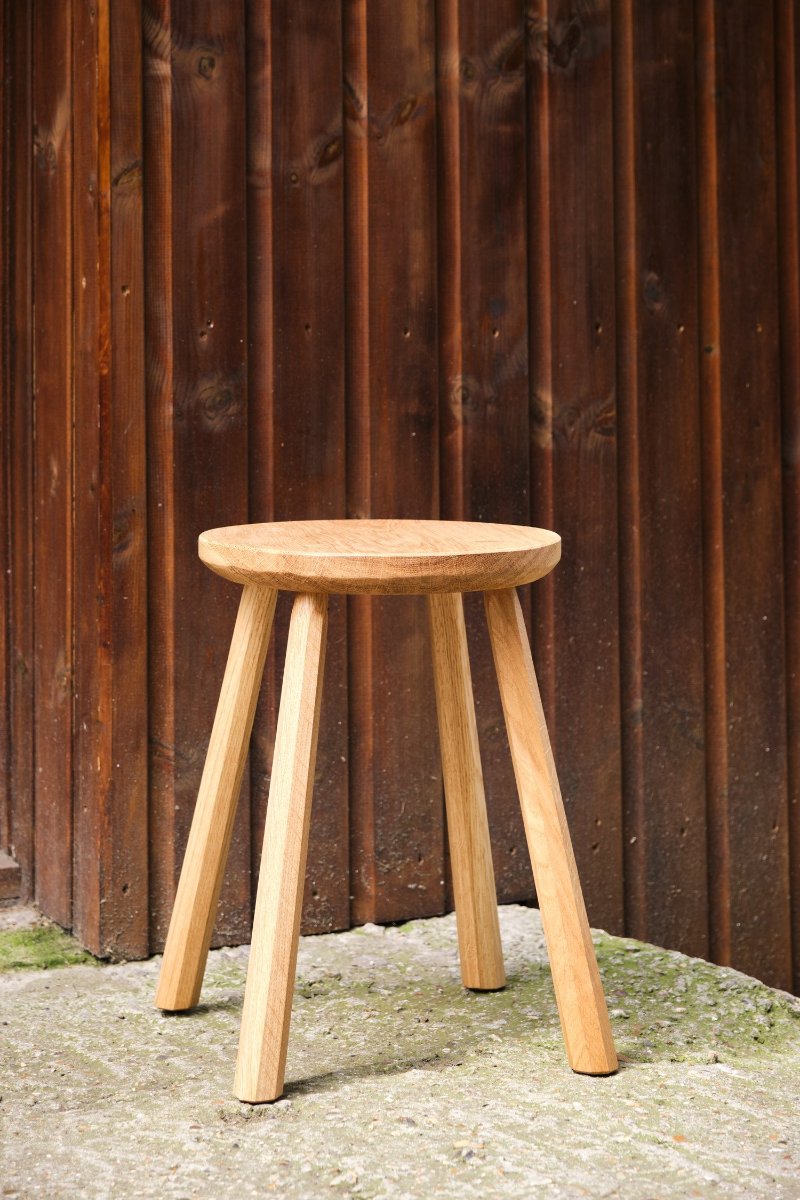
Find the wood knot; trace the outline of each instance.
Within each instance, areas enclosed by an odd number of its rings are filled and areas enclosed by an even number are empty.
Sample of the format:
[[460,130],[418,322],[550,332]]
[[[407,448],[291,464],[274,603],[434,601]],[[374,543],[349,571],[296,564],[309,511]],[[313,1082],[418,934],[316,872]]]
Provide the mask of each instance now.
[[193,421],[207,432],[222,433],[241,422],[244,411],[240,373],[225,375],[218,371],[200,378],[193,392],[176,402],[176,418]]
[[325,142],[323,144],[317,155],[317,166],[321,169],[330,165],[340,158],[343,152],[343,140],[341,134],[336,134]]
[[575,56],[582,39],[581,25],[577,18],[573,18],[569,23],[564,33],[560,36],[556,29],[550,32],[547,39],[547,53],[549,60],[554,67],[563,70],[569,66]]
[[136,189],[141,185],[142,179],[142,164],[141,160],[136,160],[120,171],[112,180],[112,187],[116,189]]
[[124,557],[132,547],[134,540],[136,511],[132,506],[115,514],[112,523],[112,556],[116,559]]
[[413,114],[417,106],[417,97],[412,95],[406,98],[399,103],[394,116],[393,124],[396,126],[402,125],[408,122]]
[[199,58],[197,70],[199,75],[205,79],[210,80],[214,74],[216,69],[216,60],[213,55],[205,54]]
[[363,118],[366,110],[366,105],[364,99],[359,94],[356,88],[350,79],[346,75],[343,82],[344,98],[344,110],[346,119],[353,122],[358,122]]
[[643,284],[643,293],[645,305],[649,312],[655,313],[661,310],[664,306],[665,298],[662,282],[658,274],[652,270],[645,273]]
[[53,141],[49,139],[43,142],[37,135],[34,139],[34,155],[37,166],[40,172],[47,174],[53,174],[57,167],[58,157],[55,145]]
[[220,430],[228,427],[235,422],[241,412],[241,404],[232,387],[228,385],[212,384],[201,391],[199,398],[200,408],[204,424],[211,429]]
[[502,78],[505,83],[515,85],[521,82],[524,74],[525,58],[525,31],[522,26],[515,24],[501,35],[491,48],[489,55],[489,67],[495,79]]
[[466,83],[472,83],[478,78],[478,71],[474,62],[468,58],[461,59],[459,74],[462,81]]
[[617,418],[615,400],[613,394],[594,409],[592,430],[598,435],[605,438],[615,438],[617,430]]

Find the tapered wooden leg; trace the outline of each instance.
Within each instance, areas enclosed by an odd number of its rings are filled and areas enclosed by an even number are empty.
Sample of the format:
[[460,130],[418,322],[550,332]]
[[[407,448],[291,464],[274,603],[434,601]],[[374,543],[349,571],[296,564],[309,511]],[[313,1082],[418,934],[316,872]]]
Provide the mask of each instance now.
[[327,595],[297,595],[293,608],[285,662],[251,946],[234,1091],[239,1100],[254,1103],[273,1101],[282,1094],[297,954],[307,851],[327,625]]
[[229,848],[241,781],[275,608],[276,591],[264,587],[246,586],[243,590],[208,750],[166,943],[155,1005],[166,1011],[180,1011],[193,1007],[198,1001]]
[[617,1070],[618,1062],[542,707],[525,626],[515,589],[486,593],[485,601],[492,646],[522,811],[568,1059],[573,1071],[589,1074],[607,1074]]
[[429,595],[429,610],[436,696],[444,780],[450,857],[456,911],[462,980],[465,987],[481,990],[502,989],[505,979],[495,885],[467,645],[462,596],[457,594]]

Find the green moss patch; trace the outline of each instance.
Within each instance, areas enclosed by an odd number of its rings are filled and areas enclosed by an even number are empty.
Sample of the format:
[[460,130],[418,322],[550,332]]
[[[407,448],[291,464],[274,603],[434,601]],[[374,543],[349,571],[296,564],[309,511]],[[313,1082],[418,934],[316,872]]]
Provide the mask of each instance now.
[[55,926],[47,925],[24,930],[0,932],[0,971],[48,969],[78,964],[95,963],[95,959],[80,947],[77,941]]
[[618,1047],[629,1061],[715,1062],[768,1050],[779,1051],[788,1043],[800,1044],[800,999],[772,989],[754,979],[732,970],[630,940],[601,935],[597,944],[598,958]]

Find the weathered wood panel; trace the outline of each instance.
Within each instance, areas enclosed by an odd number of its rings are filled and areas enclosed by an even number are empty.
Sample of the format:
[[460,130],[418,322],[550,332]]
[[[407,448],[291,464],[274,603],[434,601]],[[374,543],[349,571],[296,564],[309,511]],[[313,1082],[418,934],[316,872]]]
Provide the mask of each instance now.
[[[0,22],[0,135],[2,139],[2,154],[0,164],[0,279],[7,276],[10,240],[8,224],[10,175],[7,167],[9,120],[9,63],[7,43],[9,30],[3,18]],[[10,713],[12,686],[11,681],[10,633],[11,627],[10,536],[3,536],[0,541],[0,623],[0,713]],[[10,377],[7,366],[9,341],[7,305],[0,314],[0,365],[3,391],[0,397],[0,462],[2,466],[4,483],[0,489],[0,531],[9,530],[9,492],[5,482],[8,478],[10,447],[9,429],[12,413],[10,401]],[[6,720],[0,733],[0,847],[7,846],[11,837],[10,770],[10,722]]]
[[7,667],[8,695],[8,846],[20,868],[20,896],[30,900],[34,885],[34,700],[33,483],[32,306],[32,167],[31,142],[32,120],[32,6],[20,1],[4,6],[4,147],[3,166],[8,204],[4,211],[4,274],[7,290],[2,300],[4,339],[3,385],[5,390],[8,535],[7,561],[9,570]]
[[140,70],[141,20],[138,0],[97,4],[76,0],[73,9],[73,89],[74,135],[73,200],[75,321],[83,335],[75,341],[74,384],[74,573],[75,607],[74,836],[75,842],[73,928],[93,952],[142,956],[148,950],[147,829],[147,775],[145,491],[145,428]]
[[791,974],[788,862],[785,664],[783,593],[781,427],[778,358],[778,263],[776,222],[774,5],[766,2],[756,6],[714,6],[716,146],[703,148],[717,157],[718,293],[719,343],[703,339],[702,354],[720,357],[720,398],[717,440],[721,489],[721,542],[709,550],[721,577],[721,609],[713,615],[724,632],[724,707],[725,727],[724,806],[713,829],[712,862],[716,865],[718,922],[713,954],[780,987],[790,986]]
[[74,342],[74,488],[72,497],[74,538],[74,817],[74,896],[72,923],[77,935],[96,949],[101,919],[101,858],[110,841],[101,836],[102,809],[111,789],[106,738],[111,727],[107,702],[113,667],[109,619],[111,612],[104,547],[105,533],[110,527],[109,492],[103,453],[109,406],[110,361],[109,230],[110,220],[108,11],[103,4],[96,9],[84,0],[73,0],[72,107],[74,113],[72,191],[74,241],[72,263],[75,322],[82,334]]
[[696,328],[696,213],[693,66],[693,16],[691,2],[666,6],[630,6],[623,19],[631,28],[630,52],[614,64],[618,74],[627,73],[625,119],[632,121],[630,152],[636,213],[619,250],[625,373],[619,395],[620,411],[625,410],[626,445],[621,464],[624,538],[628,544],[622,575],[626,621],[637,624],[626,664],[623,718],[626,771],[626,869],[631,884],[627,918],[640,937],[705,953],[708,946],[704,758],[703,568],[700,427],[695,340],[686,332]]
[[147,685],[148,653],[147,620],[146,494],[147,452],[144,319],[144,283],[145,253],[143,215],[142,0],[109,0],[110,144],[110,328],[111,350],[107,464],[111,528],[105,530],[111,610],[113,684],[108,702],[112,729],[109,747],[113,785],[104,813],[104,834],[111,844],[105,851],[103,894],[106,926],[99,939],[101,949],[130,956],[142,954],[149,947]]
[[[235,613],[236,591],[201,567],[196,552],[196,537],[204,528],[247,521],[247,466],[244,13],[242,4],[176,3],[145,7],[149,84],[152,100],[145,162],[152,240],[160,239],[164,259],[150,279],[154,343],[149,395],[150,453],[157,470],[149,478],[148,506],[155,524],[150,556],[150,598],[156,674],[151,678],[152,812],[151,857],[151,936],[154,946],[163,942],[202,767]],[[250,917],[249,821],[246,784],[232,840],[229,869],[222,893],[216,937],[234,941],[247,935]]]
[[789,808],[790,884],[792,900],[792,929],[793,989],[800,993],[800,200],[800,88],[797,81],[800,68],[800,15],[791,0],[776,3],[777,154],[779,223],[781,389],[784,510],[784,574],[786,641],[787,720]]
[[149,856],[149,928],[151,945],[163,945],[177,882],[179,850],[176,844],[174,787],[176,731],[175,726],[175,696],[172,678],[175,650],[175,633],[171,615],[175,584],[174,513],[175,501],[174,434],[171,416],[174,381],[173,349],[172,164],[172,104],[170,12],[168,0],[145,1],[143,8],[143,113],[145,242],[148,248],[145,290],[146,397],[147,419],[147,517],[149,670],[148,674]]
[[[47,911],[101,952],[137,954],[162,946],[235,612],[236,590],[200,567],[194,544],[202,528],[230,522],[336,515],[462,516],[553,525],[565,539],[559,569],[523,597],[592,920],[728,962],[775,982],[800,987],[800,600],[798,152],[798,14],[795,0],[743,6],[703,0],[639,6],[630,0],[509,0],[483,7],[457,0],[420,3],[142,0],[5,3],[2,10],[3,186],[2,261],[3,432],[2,575],[4,716],[0,839]],[[408,598],[333,604],[304,918],[306,931],[440,912],[451,904],[425,605]],[[287,620],[280,605],[216,937],[247,938],[266,802]],[[468,625],[500,898],[533,896],[482,616],[468,602]]]
[[72,858],[73,848],[72,783],[73,622],[72,523],[73,352],[72,319],[73,291],[72,202],[72,2],[54,6],[39,0],[33,6],[34,75],[33,84],[34,184],[33,191],[33,272],[36,300],[33,346],[35,369],[34,520],[34,614],[35,646],[34,679],[35,697],[34,742],[36,780],[35,809],[36,898],[48,915],[67,927],[72,924]]

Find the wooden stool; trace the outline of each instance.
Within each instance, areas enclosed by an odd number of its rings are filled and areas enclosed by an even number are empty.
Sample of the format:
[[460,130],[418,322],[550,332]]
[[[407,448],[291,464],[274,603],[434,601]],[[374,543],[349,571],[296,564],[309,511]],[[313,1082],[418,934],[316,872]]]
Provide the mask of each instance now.
[[547,574],[560,558],[560,538],[552,532],[524,527],[460,522],[373,520],[331,520],[237,526],[205,532],[199,539],[199,556],[212,570],[244,586],[164,954],[155,1005],[166,1011],[187,1010],[198,1003],[278,590],[295,591],[279,712],[234,1091],[240,1101],[271,1102],[282,1095],[303,892],[320,703],[329,593],[424,594],[428,596],[447,818],[463,986],[481,991],[502,988],[505,980],[461,592],[483,590],[496,670],[569,1065],[578,1073],[607,1074],[617,1069],[617,1059],[522,614],[515,588]]

